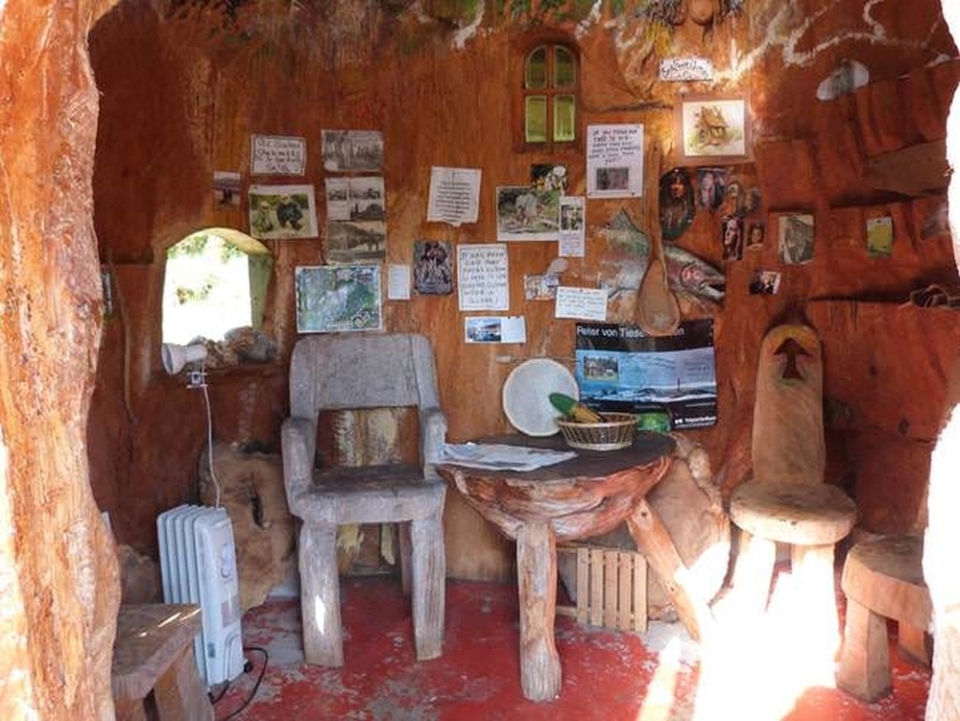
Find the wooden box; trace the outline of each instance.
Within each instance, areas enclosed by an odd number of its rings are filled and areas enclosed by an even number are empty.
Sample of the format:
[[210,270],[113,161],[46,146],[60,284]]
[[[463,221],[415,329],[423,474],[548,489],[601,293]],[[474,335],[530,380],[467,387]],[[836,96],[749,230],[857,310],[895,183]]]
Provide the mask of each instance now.
[[641,553],[584,544],[557,544],[557,555],[572,554],[576,560],[576,587],[569,590],[571,597],[576,596],[575,606],[558,604],[556,613],[575,617],[579,623],[616,629],[645,632],[647,625],[647,561]]

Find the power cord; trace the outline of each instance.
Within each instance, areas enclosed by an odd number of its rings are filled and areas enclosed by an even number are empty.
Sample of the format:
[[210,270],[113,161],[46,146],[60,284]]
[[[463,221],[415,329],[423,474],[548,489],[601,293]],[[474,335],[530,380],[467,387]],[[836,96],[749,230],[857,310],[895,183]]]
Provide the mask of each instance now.
[[[227,721],[234,718],[248,707],[255,696],[260,686],[268,664],[269,658],[268,652],[263,647],[244,647],[245,652],[257,651],[263,655],[263,664],[255,683],[247,698],[243,702],[241,706],[222,718],[216,719],[216,721]],[[211,700],[212,705],[215,705],[221,701],[229,690],[232,682],[228,681],[220,692],[217,697]],[[248,673],[253,670],[253,665],[251,661],[247,659],[244,666],[244,671]]]

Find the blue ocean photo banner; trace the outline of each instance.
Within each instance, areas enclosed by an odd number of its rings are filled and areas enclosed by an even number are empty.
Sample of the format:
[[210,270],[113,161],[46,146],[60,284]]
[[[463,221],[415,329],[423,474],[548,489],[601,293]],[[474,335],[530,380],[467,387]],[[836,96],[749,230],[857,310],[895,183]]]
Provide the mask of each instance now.
[[670,416],[672,430],[716,425],[717,419],[717,392],[712,318],[683,321],[673,335],[662,337],[649,336],[637,326],[628,324],[580,323],[576,324],[575,375],[580,391],[580,400],[598,410],[629,412],[641,414],[666,411]]

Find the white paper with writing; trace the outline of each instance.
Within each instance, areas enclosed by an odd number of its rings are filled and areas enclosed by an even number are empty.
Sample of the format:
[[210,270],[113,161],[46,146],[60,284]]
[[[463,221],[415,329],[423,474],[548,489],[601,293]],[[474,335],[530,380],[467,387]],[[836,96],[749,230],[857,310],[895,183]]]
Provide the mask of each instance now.
[[471,169],[440,167],[432,167],[427,218],[431,222],[445,222],[456,227],[464,223],[476,223],[478,218],[479,192],[482,172],[478,169]]
[[457,246],[457,270],[459,311],[490,310],[507,310],[509,306],[509,290],[507,246],[497,243],[486,244],[462,244]]
[[306,139],[299,137],[260,135],[251,135],[251,175],[303,175],[305,171],[306,159]]
[[643,143],[644,137],[643,124],[627,125],[596,125],[588,126],[587,148],[587,198],[619,198],[638,197],[642,196],[643,170]]
[[607,305],[607,291],[603,289],[592,289],[580,287],[561,286],[557,288],[555,314],[555,318],[567,318],[602,321],[606,321]]

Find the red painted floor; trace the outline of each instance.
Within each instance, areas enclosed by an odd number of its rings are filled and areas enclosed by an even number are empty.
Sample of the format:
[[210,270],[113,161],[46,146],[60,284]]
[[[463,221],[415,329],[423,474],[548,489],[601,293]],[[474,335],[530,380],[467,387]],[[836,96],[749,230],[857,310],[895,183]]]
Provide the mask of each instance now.
[[298,599],[273,599],[244,615],[244,641],[253,669],[236,679],[215,705],[216,720],[267,721],[291,719],[369,721],[497,720],[506,719],[601,721],[777,721],[910,721],[923,719],[930,671],[901,662],[892,647],[894,693],[867,705],[832,687],[832,669],[819,662],[796,665],[805,633],[789,622],[789,602],[772,602],[768,614],[718,634],[712,652],[694,643],[678,624],[652,623],[644,635],[581,626],[568,617],[556,618],[556,641],[563,672],[562,693],[557,700],[538,704],[524,699],[520,689],[518,604],[515,585],[448,581],[444,654],[439,660],[415,662],[409,603],[401,592],[398,578],[373,577],[344,580],[342,587],[345,666],[337,670],[303,665]]

